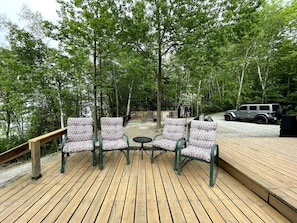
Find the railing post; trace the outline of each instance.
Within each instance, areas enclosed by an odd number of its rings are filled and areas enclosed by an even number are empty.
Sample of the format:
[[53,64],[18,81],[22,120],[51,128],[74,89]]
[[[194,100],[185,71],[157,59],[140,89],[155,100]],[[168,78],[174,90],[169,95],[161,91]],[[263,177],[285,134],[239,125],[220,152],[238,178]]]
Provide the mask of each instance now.
[[32,170],[32,179],[34,179],[36,180],[42,176],[41,173],[41,154],[40,145],[42,145],[55,139],[61,136],[62,135],[67,133],[67,127],[61,129],[42,135],[29,140],[29,150],[31,150]]
[[42,176],[41,173],[41,161],[40,142],[39,140],[35,141],[31,140],[29,142],[29,148],[31,151],[32,169],[32,179],[36,180]]

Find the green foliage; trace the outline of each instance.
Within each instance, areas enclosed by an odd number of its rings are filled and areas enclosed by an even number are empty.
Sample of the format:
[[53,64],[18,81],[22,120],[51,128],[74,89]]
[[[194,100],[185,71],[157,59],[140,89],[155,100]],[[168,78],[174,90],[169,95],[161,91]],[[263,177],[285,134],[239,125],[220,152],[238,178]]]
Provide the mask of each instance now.
[[[296,1],[285,3],[278,1],[220,1],[156,0],[135,1],[57,0],[60,5],[59,20],[55,23],[43,20],[38,13],[31,13],[29,9],[23,9],[23,17],[28,20],[32,19],[27,30],[2,18],[0,25],[9,31],[7,40],[9,47],[0,48],[0,113],[1,129],[5,138],[2,143],[13,147],[15,137],[24,140],[57,129],[66,124],[67,117],[90,115],[90,111],[97,116],[124,116],[130,109],[156,110],[161,109],[175,109],[180,105],[189,105],[195,108],[195,113],[221,111],[235,107],[238,102],[278,102],[285,106],[291,114],[295,112],[297,107],[296,48]],[[44,36],[57,41],[57,46],[54,50],[46,44]]]
[[22,142],[18,140],[17,139],[17,138],[10,139],[4,138],[0,138],[0,153],[4,152],[12,148],[21,144]]

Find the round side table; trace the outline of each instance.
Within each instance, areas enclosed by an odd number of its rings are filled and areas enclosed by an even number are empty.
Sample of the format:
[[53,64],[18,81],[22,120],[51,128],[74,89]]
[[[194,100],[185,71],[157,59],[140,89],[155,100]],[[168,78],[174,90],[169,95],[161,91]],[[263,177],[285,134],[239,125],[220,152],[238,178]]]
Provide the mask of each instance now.
[[140,147],[142,154],[142,160],[143,158],[143,152],[144,148],[143,145],[144,143],[148,143],[152,141],[152,138],[148,137],[140,136],[142,137],[134,137],[133,140],[134,142],[141,143],[141,149]]

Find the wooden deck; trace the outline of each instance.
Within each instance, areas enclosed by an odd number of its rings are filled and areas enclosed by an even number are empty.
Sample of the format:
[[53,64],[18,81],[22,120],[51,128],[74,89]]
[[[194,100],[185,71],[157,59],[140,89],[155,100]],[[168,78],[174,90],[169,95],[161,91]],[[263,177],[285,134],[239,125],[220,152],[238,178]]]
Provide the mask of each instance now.
[[[73,154],[67,159],[65,173],[60,174],[60,154],[54,155],[52,159],[42,164],[42,177],[37,180],[31,180],[31,173],[23,176],[0,190],[0,222],[97,222],[209,222],[291,222],[271,206],[273,198],[278,199],[276,195],[278,190],[285,194],[290,194],[294,197],[284,196],[290,201],[296,199],[296,160],[296,139],[284,139],[283,146],[275,151],[274,146],[277,141],[265,141],[258,139],[250,147],[251,139],[219,139],[223,167],[234,175],[241,173],[244,177],[239,179],[253,190],[251,179],[263,188],[266,175],[268,184],[267,188],[269,201],[257,195],[224,170],[220,169],[216,184],[213,188],[209,187],[209,164],[193,161],[189,162],[182,170],[182,175],[178,176],[173,169],[173,153],[165,153],[157,158],[152,165],[150,161],[150,154],[145,154],[142,161],[139,151],[131,150],[131,164],[126,166],[124,154],[118,151],[105,153],[104,160],[105,164],[104,170],[100,171],[98,166],[92,167],[92,154],[88,152]],[[295,145],[295,150],[292,155],[286,148]],[[272,151],[279,153],[280,149],[283,154],[276,156],[268,153]],[[249,175],[240,171],[246,170],[255,174]],[[273,167],[269,168],[268,159],[273,163]],[[270,170],[282,169],[277,173]],[[256,157],[258,163],[253,163]],[[284,180],[281,175],[287,175]],[[260,156],[256,153],[263,151]],[[284,162],[287,166],[282,166]],[[242,166],[243,170],[239,170]]]
[[297,138],[278,137],[280,138],[222,138],[217,140],[221,147],[221,154],[220,156],[222,160],[221,165],[225,170],[261,197],[268,203],[293,222],[297,222],[297,146]]

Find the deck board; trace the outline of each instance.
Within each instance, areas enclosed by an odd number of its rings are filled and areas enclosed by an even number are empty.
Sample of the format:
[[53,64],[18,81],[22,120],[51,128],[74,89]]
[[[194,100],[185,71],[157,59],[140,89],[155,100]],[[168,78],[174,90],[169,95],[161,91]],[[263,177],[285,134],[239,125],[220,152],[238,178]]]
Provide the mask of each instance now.
[[[0,189],[0,222],[52,222],[59,221],[68,222],[187,222],[289,222],[287,219],[261,198],[228,173],[221,167],[214,187],[209,187],[209,164],[192,160],[184,166],[179,177],[173,169],[174,154],[169,152],[163,154],[154,160],[154,164],[150,162],[150,154],[144,153],[144,159],[141,159],[141,153],[135,149],[130,152],[131,164],[127,166],[124,154],[119,151],[108,152],[104,154],[104,168],[101,172],[98,166],[92,167],[92,154],[88,152],[73,154],[67,158],[65,171],[64,175],[60,173],[60,154],[53,155],[50,160],[42,164],[42,177],[36,181],[31,179],[30,174],[25,175],[4,187]],[[259,150],[261,143],[256,142],[250,146],[245,141],[235,142],[224,139],[219,139],[221,151],[221,157],[230,162],[228,158],[236,159],[239,163],[233,163],[235,167],[252,168],[248,171],[262,184],[266,183],[264,179],[259,180],[260,174],[257,169],[268,171],[271,167],[266,167],[262,161],[259,168],[252,167],[256,155],[255,149]],[[289,202],[295,205],[296,187],[291,186],[287,187],[272,177],[274,173],[266,175],[271,182],[266,184],[273,195],[278,194]],[[285,175],[284,179],[294,183],[295,173],[286,173],[291,168],[278,168],[276,174]],[[269,151],[279,151],[269,145],[262,149],[263,158],[267,160],[273,160],[274,155],[269,155]],[[286,161],[285,156],[292,156],[290,149],[278,153],[277,159]],[[251,148],[252,152],[243,156],[244,152],[237,151],[244,145]],[[289,158],[288,165],[295,165],[294,158]],[[272,197],[271,201],[277,202],[278,197]],[[287,145],[291,146],[295,143],[289,142]],[[233,147],[228,151],[228,147]],[[277,164],[272,168],[277,168]]]
[[221,151],[222,166],[238,180],[261,197],[272,206],[285,215],[292,221],[297,221],[297,174],[296,170],[297,160],[297,138],[254,138],[224,138],[218,139]]

